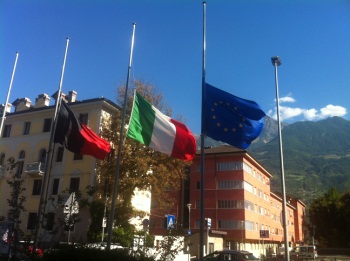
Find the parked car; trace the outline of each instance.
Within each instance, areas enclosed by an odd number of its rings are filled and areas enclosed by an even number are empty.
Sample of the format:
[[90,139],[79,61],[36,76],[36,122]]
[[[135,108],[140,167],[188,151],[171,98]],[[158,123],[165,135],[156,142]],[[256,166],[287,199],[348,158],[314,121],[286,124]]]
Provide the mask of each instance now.
[[242,261],[255,260],[259,260],[253,254],[247,251],[229,250],[224,250],[220,251],[216,251],[210,254],[209,254],[202,259],[205,261],[221,261],[229,260]]
[[293,260],[312,259],[317,258],[317,251],[315,246],[310,245],[308,246],[298,246],[294,248],[290,251],[290,259]]
[[[284,258],[285,254],[285,248],[283,247],[279,247],[277,250],[277,255],[276,255],[280,260],[280,258]],[[292,247],[288,247],[288,248],[289,253],[292,249]]]

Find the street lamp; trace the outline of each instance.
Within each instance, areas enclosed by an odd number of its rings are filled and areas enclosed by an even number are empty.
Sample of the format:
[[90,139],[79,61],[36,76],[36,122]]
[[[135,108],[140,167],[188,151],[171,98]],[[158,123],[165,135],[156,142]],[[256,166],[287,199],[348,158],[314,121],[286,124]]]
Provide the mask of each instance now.
[[188,230],[189,241],[188,242],[188,260],[190,260],[190,242],[191,230],[190,223],[190,219],[191,205],[193,204],[189,203],[188,202],[187,206],[189,210]]
[[283,155],[282,137],[281,128],[280,112],[279,105],[279,100],[278,79],[278,74],[277,67],[281,65],[281,60],[279,56],[273,56],[275,57],[271,57],[271,62],[275,69],[275,75],[276,97],[277,116],[278,126],[279,145],[280,155],[280,160],[281,174],[282,196],[282,211],[283,215],[282,219],[283,223],[284,237],[285,253],[286,261],[290,261],[288,246],[288,229],[287,225],[286,206],[286,200],[285,181]]

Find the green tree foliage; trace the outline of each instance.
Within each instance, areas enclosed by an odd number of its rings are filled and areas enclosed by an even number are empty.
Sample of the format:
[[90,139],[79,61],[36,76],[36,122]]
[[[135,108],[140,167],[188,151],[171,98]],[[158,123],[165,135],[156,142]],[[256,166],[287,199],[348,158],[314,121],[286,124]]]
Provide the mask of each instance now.
[[175,259],[179,252],[183,250],[184,246],[183,235],[183,230],[181,226],[179,226],[176,222],[174,229],[167,230],[167,234],[165,235],[163,240],[161,241],[159,249],[157,251],[157,260],[166,261],[176,260]]
[[320,247],[350,247],[350,240],[349,236],[350,232],[350,192],[342,194],[333,188],[322,196],[314,200],[310,206],[310,221],[309,230],[311,231],[315,230],[315,238],[318,242]]
[[[131,200],[134,194],[135,188],[152,191],[152,197],[162,199],[157,207],[164,209],[168,209],[171,205],[173,201],[169,198],[165,192],[165,188],[178,189],[184,176],[184,169],[188,164],[180,160],[172,158],[164,154],[155,151],[138,142],[126,137],[126,130],[125,128],[123,143],[120,170],[119,176],[117,182],[117,195],[115,217],[114,223],[117,228],[116,234],[120,227],[123,231],[134,232],[129,223],[130,218],[136,216],[142,216],[144,213],[138,213],[132,206]],[[94,195],[94,199],[104,205],[104,202],[107,197],[107,215],[110,207],[117,161],[117,154],[120,137],[122,108],[109,121],[104,124],[102,132],[102,137],[111,142],[113,151],[106,160],[98,162],[96,187],[92,190]],[[159,93],[154,85],[141,81],[135,80],[130,84],[127,97],[126,118],[125,123],[128,124],[132,108],[133,94],[135,89],[155,106],[165,114],[171,116],[172,110],[165,105],[163,99],[163,95]],[[119,86],[117,101],[121,108],[124,106],[125,86]],[[103,214],[99,211],[100,215],[93,217],[99,221],[91,224],[96,224],[99,228],[90,227],[90,233],[93,229],[101,231],[101,225]],[[113,232],[112,242],[116,242],[122,239]]]
[[9,222],[13,222],[12,241],[12,246],[15,252],[18,247],[18,242],[24,237],[24,233],[20,227],[21,218],[21,213],[25,212],[24,204],[26,200],[24,193],[26,189],[23,184],[24,182],[21,173],[17,168],[18,164],[12,156],[8,160],[7,170],[9,173],[10,179],[7,180],[7,184],[9,185],[11,190],[10,197],[7,201],[9,206]]

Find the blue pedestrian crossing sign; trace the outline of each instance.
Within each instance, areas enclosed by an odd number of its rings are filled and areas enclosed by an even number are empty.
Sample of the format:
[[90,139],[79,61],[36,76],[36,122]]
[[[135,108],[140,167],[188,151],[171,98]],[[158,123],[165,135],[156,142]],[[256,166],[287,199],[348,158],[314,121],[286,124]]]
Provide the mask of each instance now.
[[167,215],[167,229],[174,229],[175,225],[175,216],[173,215]]

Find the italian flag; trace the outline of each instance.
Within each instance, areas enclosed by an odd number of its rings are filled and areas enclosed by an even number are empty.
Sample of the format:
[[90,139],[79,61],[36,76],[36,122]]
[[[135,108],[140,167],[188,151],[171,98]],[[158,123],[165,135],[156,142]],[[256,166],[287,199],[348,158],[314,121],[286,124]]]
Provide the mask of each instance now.
[[133,106],[127,136],[140,142],[147,146],[172,157],[188,161],[192,160],[195,156],[196,150],[196,145],[195,138],[187,127],[183,124],[165,115],[143,98],[139,93],[135,92]]

